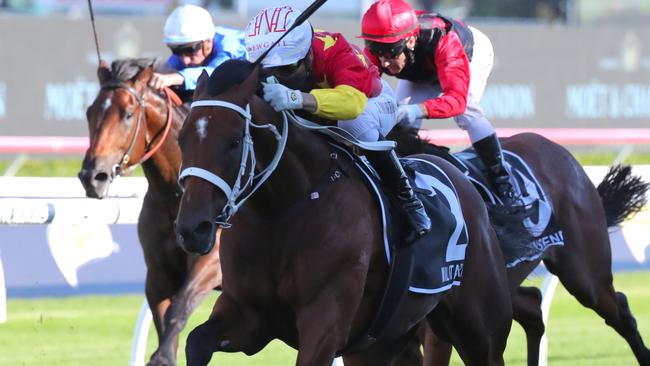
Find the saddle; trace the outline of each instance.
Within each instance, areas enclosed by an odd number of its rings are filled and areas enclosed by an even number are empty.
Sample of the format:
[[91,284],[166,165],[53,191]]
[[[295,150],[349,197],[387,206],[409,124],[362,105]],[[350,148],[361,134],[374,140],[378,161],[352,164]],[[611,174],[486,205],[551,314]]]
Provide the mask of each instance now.
[[380,305],[367,330],[339,351],[339,355],[362,348],[374,342],[382,333],[407,291],[422,294],[438,294],[460,285],[461,281],[468,238],[466,226],[455,189],[447,176],[440,168],[428,161],[419,159],[402,159],[401,162],[412,186],[418,195],[432,221],[431,232],[413,243],[405,243],[406,223],[401,209],[395,209],[399,204],[391,194],[387,193],[381,183],[378,175],[364,156],[355,154],[346,146],[335,142],[329,142],[336,154],[346,156],[364,176],[370,191],[375,193],[382,219],[383,227],[384,248],[389,271],[389,276]]
[[475,187],[488,207],[488,211],[500,243],[507,267],[511,267],[525,261],[532,261],[538,259],[548,247],[564,245],[563,233],[557,224],[551,203],[532,171],[523,158],[511,151],[503,149],[504,165],[511,177],[514,188],[524,205],[526,210],[510,215],[508,210],[499,210],[497,195],[492,189],[487,176],[487,168],[472,148],[467,149],[457,153],[450,153],[448,148],[419,140],[416,133],[409,131],[397,130],[393,137],[398,142],[398,149],[401,154],[415,154],[422,153],[437,156],[447,161],[460,170]]

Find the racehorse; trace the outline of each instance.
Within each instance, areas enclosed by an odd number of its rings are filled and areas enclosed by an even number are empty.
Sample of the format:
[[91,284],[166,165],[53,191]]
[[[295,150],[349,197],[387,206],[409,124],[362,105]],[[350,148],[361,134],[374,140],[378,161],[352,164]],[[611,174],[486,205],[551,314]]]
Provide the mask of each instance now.
[[147,86],[154,67],[152,59],[126,59],[113,62],[111,71],[105,63],[100,64],[97,72],[100,84],[99,93],[87,111],[90,145],[85,155],[79,176],[88,197],[101,199],[106,197],[109,186],[115,178],[141,164],[148,183],[148,189],[145,196],[137,227],[147,269],[145,284],[146,297],[151,310],[158,337],[159,346],[152,356],[149,365],[175,365],[178,335],[185,325],[190,314],[206,295],[221,284],[221,276],[218,251],[214,250],[208,255],[200,257],[189,255],[178,246],[172,223],[176,217],[181,192],[177,182],[180,162],[180,150],[176,139],[188,109],[172,99],[173,92],[167,90],[165,95]]
[[229,60],[220,65],[210,76],[203,72],[198,81],[192,108],[179,135],[182,156],[181,183],[184,188],[176,223],[176,230],[183,248],[192,253],[205,254],[213,250],[215,232],[220,232],[219,248],[223,275],[223,289],[207,321],[190,332],[186,347],[187,365],[207,365],[215,351],[243,352],[249,355],[257,353],[272,339],[279,339],[298,350],[296,366],[330,365],[338,351],[342,351],[346,365],[391,365],[413,335],[419,322],[426,319],[440,335],[454,345],[465,363],[471,365],[501,365],[512,316],[504,263],[484,206],[479,195],[461,173],[440,158],[421,156],[443,171],[453,184],[466,225],[469,240],[462,275],[462,286],[453,286],[446,291],[432,294],[416,294],[406,291],[379,338],[356,349],[356,339],[362,339],[380,303],[389,272],[389,265],[384,250],[381,215],[376,198],[351,160],[314,132],[286,124],[286,114],[277,113],[255,93],[259,84],[258,69],[244,60]]
[[[640,365],[650,365],[650,352],[643,341],[625,295],[614,289],[611,268],[611,250],[608,228],[616,226],[643,208],[650,184],[633,175],[629,166],[613,166],[599,185],[595,187],[580,164],[564,147],[534,133],[523,133],[501,139],[503,148],[520,156],[530,168],[546,193],[564,235],[564,246],[549,246],[543,255],[531,261],[523,261],[507,269],[512,295],[514,319],[522,325],[527,336],[528,352],[528,366],[538,365],[540,341],[545,331],[541,310],[541,292],[535,287],[518,287],[541,261],[552,274],[556,275],[567,290],[584,306],[593,310],[600,316],[627,341]],[[447,153],[427,141],[419,139],[411,130],[395,130],[391,137],[397,141],[401,154],[429,153],[444,157]],[[448,364],[451,346],[440,340],[428,340],[425,349],[425,363]],[[429,361],[433,357],[436,361]]]

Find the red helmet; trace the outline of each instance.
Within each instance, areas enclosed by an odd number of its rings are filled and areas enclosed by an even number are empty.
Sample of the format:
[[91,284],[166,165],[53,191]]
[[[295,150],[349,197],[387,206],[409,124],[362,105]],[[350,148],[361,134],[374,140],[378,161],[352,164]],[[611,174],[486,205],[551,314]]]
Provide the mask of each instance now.
[[419,31],[419,25],[416,13],[410,4],[403,0],[380,0],[376,2],[367,10],[362,19],[362,35],[358,37],[371,41],[383,43],[394,43],[407,38],[413,35],[417,35]]

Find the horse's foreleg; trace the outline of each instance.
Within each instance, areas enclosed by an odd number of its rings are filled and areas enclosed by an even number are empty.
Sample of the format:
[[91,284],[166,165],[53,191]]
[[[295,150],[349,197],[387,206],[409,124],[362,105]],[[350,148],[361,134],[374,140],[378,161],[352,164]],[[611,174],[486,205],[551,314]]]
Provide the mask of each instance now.
[[336,296],[330,296],[331,292],[327,290],[321,292],[317,301],[299,311],[297,319],[297,323],[299,336],[299,347],[296,366],[306,366],[331,365],[339,348],[343,343],[345,336],[349,330],[345,325],[350,324],[351,319],[341,319],[342,315],[342,306],[336,302]]
[[206,366],[210,361],[213,353],[218,351],[231,352],[243,352],[249,356],[260,351],[271,339],[270,333],[261,315],[257,311],[235,301],[223,292],[217,300],[210,316],[207,321],[193,329],[188,336],[185,351],[188,366]]
[[176,289],[173,284],[172,279],[168,279],[166,275],[161,271],[151,266],[147,270],[145,285],[145,293],[150,310],[151,310],[153,322],[157,331],[158,341],[158,347],[151,357],[151,361],[147,365],[158,365],[175,364],[175,346],[167,346],[167,349],[163,349],[162,345],[166,328],[165,321],[165,315],[171,304],[171,299]]
[[540,342],[545,330],[541,308],[542,295],[539,289],[535,287],[519,287],[512,293],[513,315],[514,319],[520,324],[526,333],[527,345],[528,366],[537,366],[539,361]]
[[[419,326],[416,326],[408,333],[398,339],[392,339],[384,341],[379,341],[368,348],[362,351],[350,354],[343,357],[345,366],[423,366],[423,359],[420,347],[424,334],[419,332]],[[423,321],[420,326],[425,326]]]
[[423,346],[424,350],[424,356],[423,365],[428,366],[446,366],[450,364],[450,362],[452,351],[452,344],[447,342],[438,336],[432,331],[430,326],[426,326],[425,330]]
[[152,357],[150,365],[157,365],[157,361],[162,365],[167,365],[171,364],[168,360],[175,360],[178,343],[178,335],[184,328],[190,315],[202,301],[213,289],[221,284],[221,273],[219,259],[218,250],[213,249],[211,253],[205,256],[200,257],[191,263],[189,271],[179,292],[175,294],[172,302],[164,317],[164,329],[160,337],[159,347]]
[[296,366],[331,366],[337,351],[344,347],[349,338],[357,335],[350,335],[354,317],[358,310],[361,300],[361,294],[363,275],[359,275],[360,270],[356,269],[346,270],[327,275],[326,286],[319,289],[310,301],[297,310],[296,318],[299,341],[299,347]]

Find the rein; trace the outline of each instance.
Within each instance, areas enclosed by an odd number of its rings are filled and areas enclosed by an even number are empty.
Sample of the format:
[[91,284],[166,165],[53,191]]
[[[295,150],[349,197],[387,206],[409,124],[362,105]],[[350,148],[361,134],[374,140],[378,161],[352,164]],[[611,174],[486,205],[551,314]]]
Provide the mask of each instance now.
[[[243,204],[268,178],[276,168],[286,146],[288,135],[288,120],[300,127],[322,133],[366,150],[379,151],[389,150],[395,147],[395,141],[361,142],[344,130],[337,127],[327,126],[322,126],[296,116],[292,111],[282,111],[283,125],[282,137],[278,132],[276,127],[271,124],[258,125],[253,122],[250,112],[250,105],[247,105],[245,110],[241,107],[229,102],[218,100],[198,100],[191,103],[191,108],[204,107],[218,107],[230,109],[241,115],[245,120],[244,142],[240,167],[237,177],[232,187],[222,178],[207,170],[199,167],[189,167],[182,169],[179,175],[179,185],[183,187],[185,177],[194,176],[202,179],[212,184],[224,192],[227,198],[227,203],[217,217],[216,224],[226,228],[232,227],[228,222]],[[278,141],[278,147],[270,164],[257,175],[253,175],[256,161],[250,127],[259,128],[266,128],[271,130]],[[246,173],[247,163],[249,156],[251,161],[249,172]],[[252,188],[246,196],[240,197],[245,189]],[[242,187],[242,178],[246,179]],[[254,179],[258,179],[254,186]]]
[[[224,228],[232,227],[228,222],[249,197],[267,180],[276,168],[285,150],[288,134],[288,122],[286,113],[282,113],[283,119],[283,130],[281,135],[274,124],[257,124],[253,122],[250,110],[250,105],[246,105],[246,109],[229,102],[218,100],[199,100],[192,103],[190,108],[205,107],[217,107],[229,109],[235,111],[245,119],[244,136],[241,162],[237,177],[232,187],[223,179],[208,170],[198,167],[189,167],[182,169],[179,175],[179,185],[184,188],[184,178],[188,176],[198,177],[214,185],[225,193],[228,201],[217,218],[216,224]],[[252,137],[250,133],[250,127],[269,129],[278,141],[278,146],[273,158],[269,165],[255,176],[254,170],[256,165],[256,159]],[[250,158],[250,167],[246,173],[248,159]],[[250,188],[248,194],[242,197],[243,192]],[[242,178],[245,180],[242,186]]]
[[[151,143],[161,132],[158,132],[153,139],[149,138],[146,122],[143,118],[146,106],[144,98],[131,86],[123,82],[108,82],[101,86],[101,89],[107,89],[111,90],[118,89],[124,89],[135,98],[140,107],[140,110],[131,142],[119,163],[114,165],[112,171],[115,176],[121,175],[125,172],[130,172],[138,165],[146,161],[158,151],[167,137],[172,125],[173,106],[181,103],[179,98],[170,88],[163,88],[167,99],[167,119],[165,125],[162,130],[162,136],[153,148]],[[146,147],[145,148],[146,153],[135,163],[129,164],[132,152],[137,142],[139,134],[143,124],[144,124]]]

